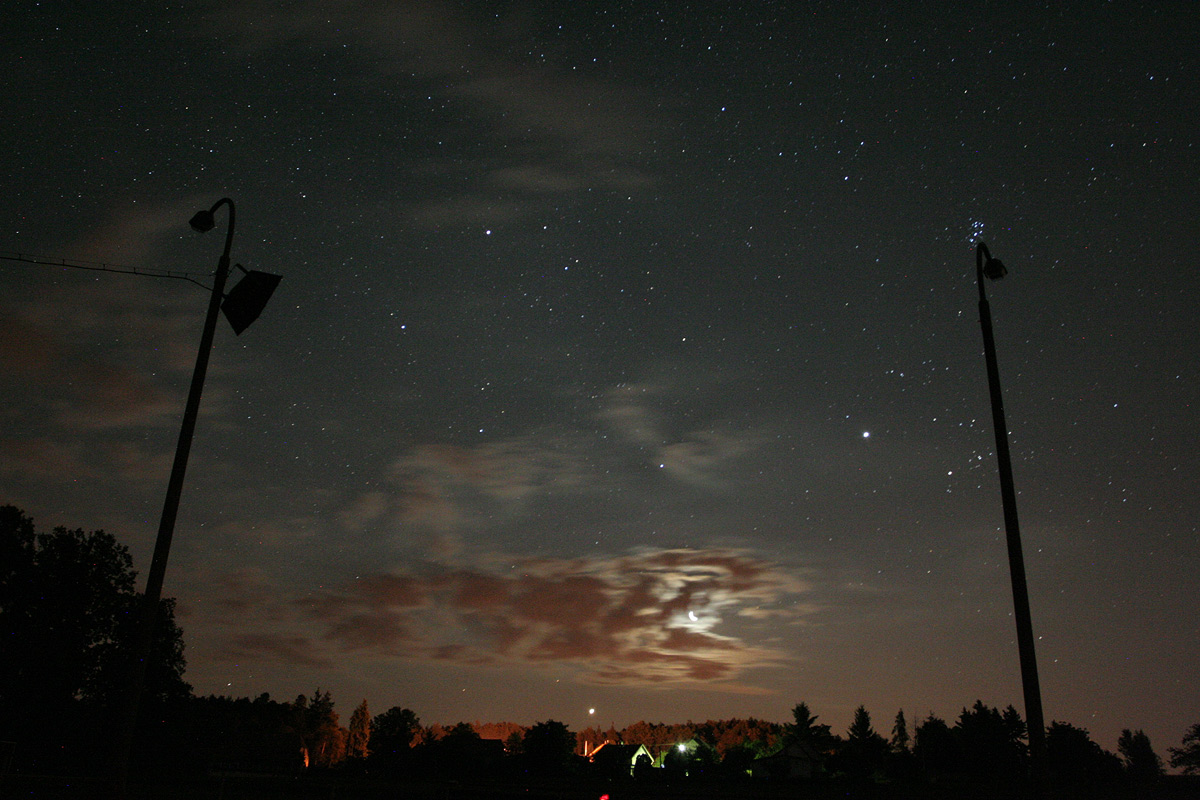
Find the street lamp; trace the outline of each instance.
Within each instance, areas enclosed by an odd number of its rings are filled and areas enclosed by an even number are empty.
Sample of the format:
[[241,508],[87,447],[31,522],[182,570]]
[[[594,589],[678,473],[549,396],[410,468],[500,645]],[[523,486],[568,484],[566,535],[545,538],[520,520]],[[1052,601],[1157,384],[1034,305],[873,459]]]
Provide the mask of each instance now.
[[227,295],[223,292],[230,270],[230,253],[235,225],[235,207],[231,198],[222,198],[209,209],[197,212],[190,221],[191,228],[203,233],[215,228],[215,212],[223,205],[228,207],[228,226],[223,252],[218,263],[178,440],[143,600],[135,649],[128,679],[116,760],[118,792],[124,794],[145,673],[157,622],[163,582],[201,397],[216,327],[218,309],[223,310],[235,333],[239,334],[259,316],[280,280],[280,276],[242,269],[246,276]]
[[1008,272],[1001,261],[992,258],[985,243],[979,242],[976,247],[977,277],[980,322],[983,336],[990,394],[1013,596],[1016,627],[1031,760],[1031,772],[1035,785],[1035,791],[1039,791],[1045,772],[1045,730],[1027,585],[1018,520],[1015,492],[990,309],[985,293],[984,278],[999,280]]

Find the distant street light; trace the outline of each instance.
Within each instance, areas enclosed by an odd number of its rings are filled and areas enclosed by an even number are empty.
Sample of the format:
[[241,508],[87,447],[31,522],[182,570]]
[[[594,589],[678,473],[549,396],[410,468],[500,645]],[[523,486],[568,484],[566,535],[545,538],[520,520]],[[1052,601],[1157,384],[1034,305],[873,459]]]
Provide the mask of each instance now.
[[280,276],[254,271],[246,272],[245,278],[225,296],[224,291],[230,268],[230,253],[235,224],[235,208],[232,199],[222,198],[209,209],[198,212],[190,221],[192,229],[203,233],[215,228],[214,214],[223,205],[228,206],[228,227],[223,251],[218,264],[180,431],[143,600],[136,645],[128,679],[116,761],[118,794],[124,795],[128,776],[129,764],[146,670],[157,621],[163,583],[189,455],[217,321],[218,309],[223,310],[236,334],[240,334],[259,316],[280,280]]
[[1045,730],[1028,593],[1019,528],[1015,492],[990,309],[985,293],[984,278],[998,280],[1008,273],[1001,261],[991,257],[986,245],[981,242],[976,247],[977,276],[980,321],[983,335],[1005,524],[1024,699],[1029,739],[1031,772],[1036,792],[1040,792],[1045,772]]

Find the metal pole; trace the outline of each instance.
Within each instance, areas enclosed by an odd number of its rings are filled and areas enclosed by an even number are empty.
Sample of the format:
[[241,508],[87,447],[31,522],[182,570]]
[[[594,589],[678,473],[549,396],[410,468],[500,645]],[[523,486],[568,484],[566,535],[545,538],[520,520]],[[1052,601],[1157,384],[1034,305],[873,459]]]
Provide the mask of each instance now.
[[1040,793],[1045,775],[1045,729],[1028,592],[1018,520],[1016,499],[990,309],[985,295],[983,265],[985,255],[990,258],[985,244],[978,243],[976,253],[980,320],[983,336],[997,454],[1014,608],[1030,753],[1030,766],[1036,792]]
[[130,760],[147,666],[157,625],[163,583],[204,383],[221,303],[230,267],[230,253],[235,221],[234,204],[229,198],[224,198],[212,206],[212,212],[224,204],[228,206],[229,221],[224,250],[218,264],[184,413],[142,604],[135,650],[130,668],[117,743],[118,750],[115,757],[117,797],[124,797],[126,793]]

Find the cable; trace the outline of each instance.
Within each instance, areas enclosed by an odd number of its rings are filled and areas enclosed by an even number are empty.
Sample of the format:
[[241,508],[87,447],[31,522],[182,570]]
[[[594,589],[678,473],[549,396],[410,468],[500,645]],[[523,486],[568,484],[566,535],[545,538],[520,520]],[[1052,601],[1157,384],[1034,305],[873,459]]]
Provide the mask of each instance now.
[[13,261],[41,265],[58,266],[83,270],[108,272],[184,280],[211,291],[211,287],[206,286],[195,279],[195,277],[211,277],[212,273],[206,273],[138,268],[99,262],[53,257],[44,257],[20,253],[0,252],[0,260]]

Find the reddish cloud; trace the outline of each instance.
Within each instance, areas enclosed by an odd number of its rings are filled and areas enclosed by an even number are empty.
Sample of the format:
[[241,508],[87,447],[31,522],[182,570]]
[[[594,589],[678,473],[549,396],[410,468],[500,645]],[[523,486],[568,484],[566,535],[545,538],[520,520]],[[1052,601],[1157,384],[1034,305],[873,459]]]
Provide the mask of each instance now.
[[402,615],[383,611],[375,611],[366,613],[356,614],[336,620],[323,637],[328,641],[336,642],[342,651],[365,651],[388,655],[401,655],[404,651],[399,646],[407,643],[410,638],[409,630]]
[[334,662],[319,654],[319,649],[314,647],[306,637],[294,635],[283,635],[268,633],[253,633],[236,637],[226,651],[226,655],[235,659],[256,658],[264,658],[301,666],[320,667],[329,667]]
[[375,606],[395,608],[416,607],[422,604],[426,594],[424,586],[415,577],[386,574],[369,577],[359,583],[359,591]]
[[277,621],[283,617],[274,606],[273,601],[276,593],[260,571],[254,570],[240,570],[216,577],[214,581],[217,591],[217,599],[215,605],[219,611],[218,616],[221,621],[239,621],[252,613],[255,618]]
[[0,362],[4,363],[10,375],[26,378],[42,375],[52,369],[61,356],[60,349],[56,341],[39,326],[16,318],[0,318]]
[[[748,616],[744,611],[770,606],[778,616],[797,606],[791,600],[808,588],[776,566],[734,549],[648,551],[612,558],[506,560],[503,570],[426,564],[424,573],[387,573],[359,578],[347,586],[289,601],[292,628],[317,631],[314,641],[280,634],[276,625],[272,636],[238,639],[236,649],[298,664],[320,659],[336,661],[338,652],[473,664],[571,664],[584,681],[599,683],[728,682],[752,668],[783,663],[782,654],[720,631],[726,620],[739,619],[744,629]],[[239,584],[242,597],[258,593]]]
[[94,474],[85,464],[81,446],[77,444],[64,445],[52,440],[43,438],[0,438],[0,475],[9,478],[17,476],[41,480],[60,480],[64,474],[77,478]]

